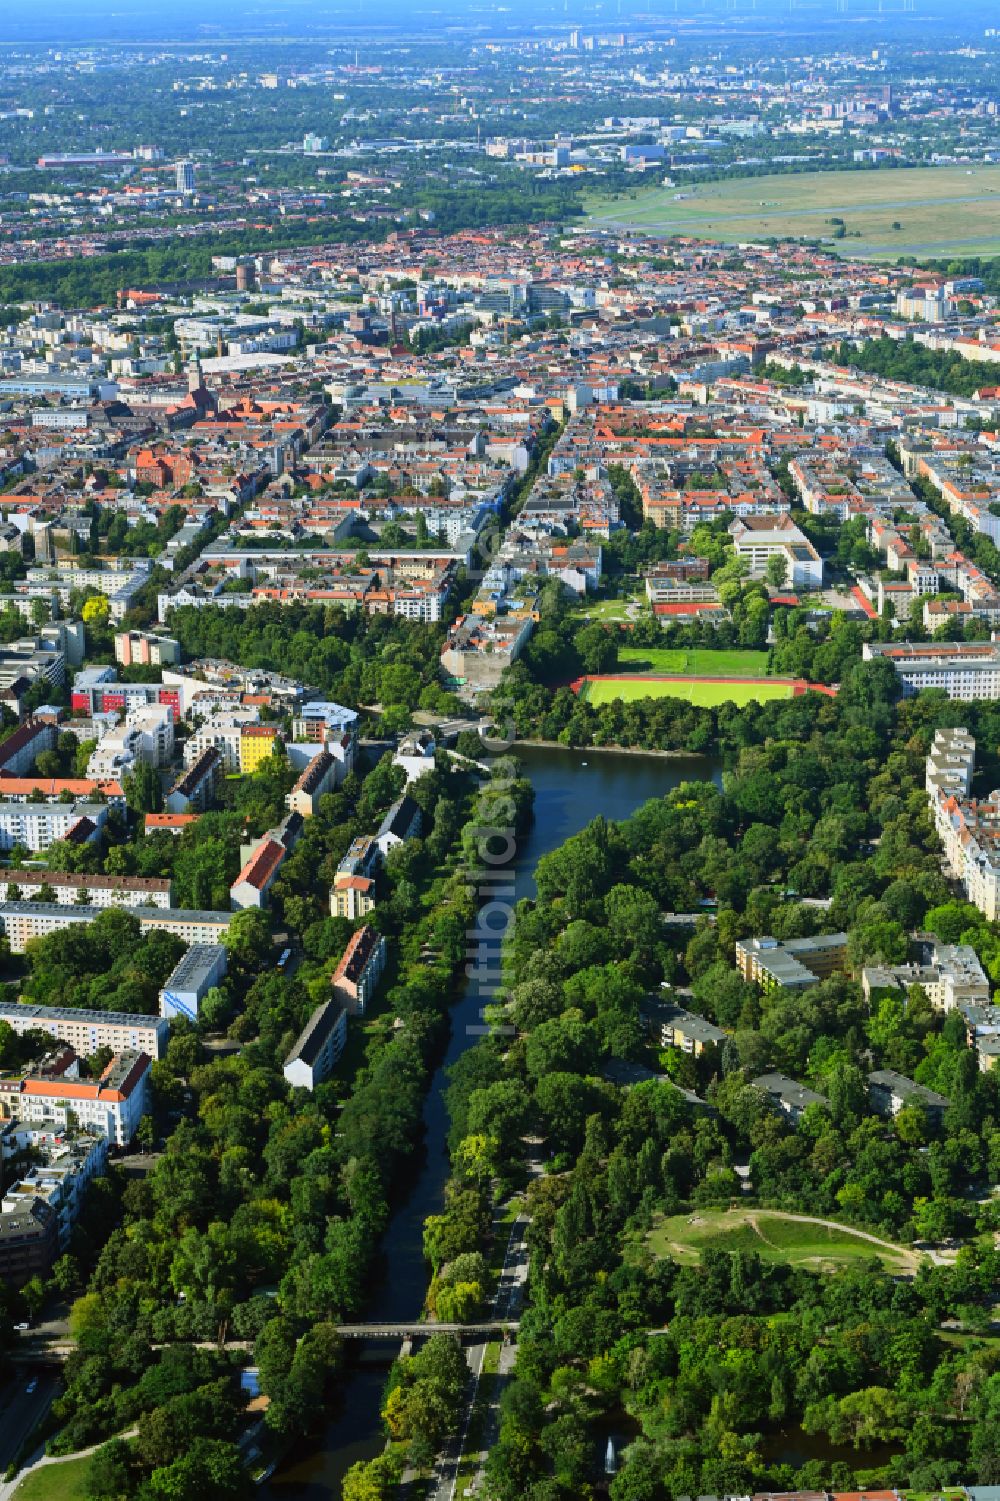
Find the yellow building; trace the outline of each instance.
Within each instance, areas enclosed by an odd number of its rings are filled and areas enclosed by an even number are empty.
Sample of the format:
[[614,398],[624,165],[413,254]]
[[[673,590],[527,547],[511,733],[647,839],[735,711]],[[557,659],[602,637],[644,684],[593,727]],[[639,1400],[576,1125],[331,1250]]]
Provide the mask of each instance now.
[[346,918],[352,921],[368,915],[375,908],[374,891],[375,882],[370,877],[337,872],[330,896],[330,910],[332,915]]
[[266,725],[247,725],[242,728],[240,739],[240,771],[245,774],[253,772],[273,753],[278,736],[277,727]]

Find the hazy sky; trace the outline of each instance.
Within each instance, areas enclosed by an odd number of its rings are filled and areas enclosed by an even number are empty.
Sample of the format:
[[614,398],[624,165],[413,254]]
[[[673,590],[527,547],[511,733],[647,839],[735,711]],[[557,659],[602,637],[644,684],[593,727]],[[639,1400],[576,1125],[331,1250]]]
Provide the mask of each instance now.
[[[504,31],[540,24],[545,27],[627,25],[631,16],[668,20],[718,17],[725,25],[734,23],[734,9],[751,22],[751,0],[711,0],[557,0],[505,0],[494,7],[478,0],[381,0],[377,8],[357,0],[202,0],[77,0],[32,0],[32,4],[0,6],[0,42],[38,41],[54,45],[113,40],[175,40],[193,43],[219,37],[301,35],[317,31],[377,31],[389,28],[429,35],[462,19],[480,27]],[[997,12],[993,0],[966,0],[958,11],[951,0],[914,0],[914,13],[903,15],[903,0],[882,0],[885,31],[900,29],[917,41],[923,30],[963,28],[973,38],[981,35],[982,24]],[[835,0],[794,0],[795,12],[790,12],[789,0],[755,0],[754,21],[759,23],[769,14],[787,17],[790,32],[807,31],[811,21],[828,37],[832,29],[850,33],[868,14],[874,22],[879,0],[850,0],[850,15],[837,14]]]

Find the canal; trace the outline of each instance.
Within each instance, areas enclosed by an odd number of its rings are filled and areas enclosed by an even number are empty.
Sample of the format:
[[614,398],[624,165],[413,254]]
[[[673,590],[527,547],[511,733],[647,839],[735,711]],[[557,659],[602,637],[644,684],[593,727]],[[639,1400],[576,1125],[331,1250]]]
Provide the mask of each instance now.
[[[519,746],[516,754],[535,791],[533,824],[519,840],[514,863],[514,881],[517,900],[534,895],[534,873],[539,860],[601,813],[610,820],[624,819],[651,797],[660,796],[684,781],[721,778],[718,763],[704,757],[670,757],[605,751]],[[395,1210],[383,1241],[384,1270],[373,1296],[370,1315],[391,1322],[413,1321],[421,1314],[429,1274],[421,1252],[425,1217],[440,1211],[449,1168],[446,1145],[449,1124],[444,1100],[447,1068],[476,1040],[483,998],[478,984],[468,983],[453,1008],[451,1036],[444,1058],[432,1078],[424,1109],[424,1144],[415,1161],[412,1188]],[[342,1476],[356,1460],[374,1457],[386,1442],[378,1411],[388,1366],[361,1362],[348,1375],[341,1404],[317,1443],[282,1467],[267,1487],[276,1501],[328,1501],[340,1497]]]

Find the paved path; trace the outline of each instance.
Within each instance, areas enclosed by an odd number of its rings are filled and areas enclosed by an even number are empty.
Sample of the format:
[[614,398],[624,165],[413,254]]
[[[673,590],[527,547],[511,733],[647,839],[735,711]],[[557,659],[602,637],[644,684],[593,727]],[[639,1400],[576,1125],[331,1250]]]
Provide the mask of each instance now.
[[[773,1218],[811,1224],[850,1235],[882,1248],[908,1263],[912,1271],[916,1271],[923,1256],[927,1256],[937,1264],[948,1264],[949,1258],[936,1249],[917,1252],[879,1237],[872,1233],[863,1231],[842,1223],[820,1217],[768,1209],[759,1212]],[[757,1223],[755,1217],[751,1216],[748,1221],[762,1238],[768,1239]]]
[[[471,1423],[478,1399],[487,1346],[486,1341],[471,1347],[467,1352],[472,1378],[467,1398],[464,1419],[459,1433],[451,1439],[435,1463],[427,1501],[454,1501],[459,1492],[460,1470]],[[527,1275],[528,1259],[525,1237],[530,1220],[525,1214],[519,1214],[512,1223],[502,1268],[494,1298],[494,1309],[499,1327],[515,1330]],[[510,1342],[501,1348],[501,1371],[509,1370],[514,1363],[516,1344]],[[480,1475],[489,1445],[478,1453],[477,1475],[469,1484],[477,1491],[481,1483]],[[487,1438],[490,1425],[489,1419],[487,1425]]]
[[[10,1482],[0,1481],[0,1501],[11,1501],[20,1485],[27,1475],[42,1467],[59,1464],[89,1456],[96,1452],[107,1440],[101,1442],[79,1451],[67,1455],[55,1456],[46,1455],[43,1448],[39,1449],[28,1464]],[[138,1428],[134,1426],[116,1437],[126,1438],[134,1436],[138,1432]]]

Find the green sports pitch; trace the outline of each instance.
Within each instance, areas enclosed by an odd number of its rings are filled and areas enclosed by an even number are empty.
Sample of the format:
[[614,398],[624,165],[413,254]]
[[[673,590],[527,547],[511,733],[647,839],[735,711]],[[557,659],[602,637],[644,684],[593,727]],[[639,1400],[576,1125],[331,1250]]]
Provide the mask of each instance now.
[[689,678],[661,678],[638,676],[634,678],[601,678],[588,680],[581,689],[581,696],[596,707],[615,701],[627,702],[652,698],[679,698],[699,707],[716,707],[729,701],[740,707],[750,703],[791,698],[796,690],[794,682],[774,679],[769,681],[727,681],[723,679]]

